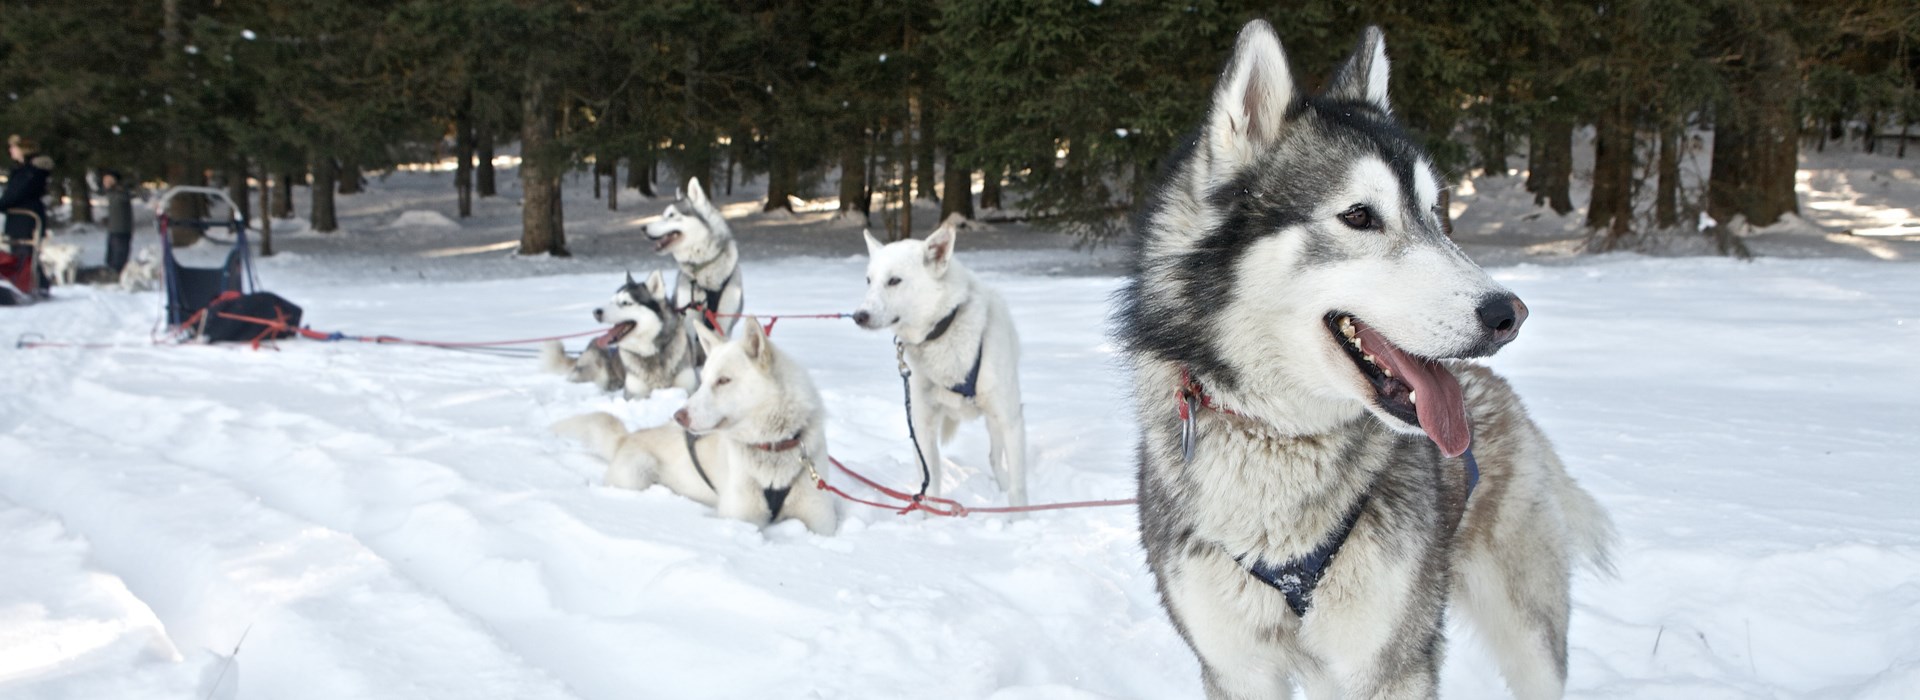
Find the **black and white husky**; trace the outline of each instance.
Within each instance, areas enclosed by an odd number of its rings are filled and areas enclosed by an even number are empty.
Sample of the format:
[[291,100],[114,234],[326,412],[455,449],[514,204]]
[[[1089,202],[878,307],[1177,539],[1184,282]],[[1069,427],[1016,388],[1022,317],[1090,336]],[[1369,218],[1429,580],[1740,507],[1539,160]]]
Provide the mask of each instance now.
[[721,212],[711,202],[695,177],[689,180],[680,199],[669,205],[658,219],[647,226],[644,231],[657,253],[671,255],[679,268],[673,296],[687,306],[717,316],[718,326],[708,323],[708,327],[730,334],[744,303],[744,290],[739,263],[739,252],[730,227]]
[[674,423],[629,433],[617,417],[606,413],[591,413],[563,420],[554,426],[557,433],[586,442],[609,462],[605,482],[614,487],[644,489],[657,483],[716,509],[720,515],[762,525],[788,519],[798,520],[814,533],[831,534],[837,529],[838,513],[829,493],[814,486],[814,471],[827,460],[824,405],[805,369],[772,344],[758,323],[750,318],[743,332],[729,342],[701,325],[694,326],[708,357],[702,371],[703,383],[676,415]]
[[1433,698],[1444,645],[1442,622],[1449,607],[1464,612],[1492,646],[1512,691],[1521,698],[1559,698],[1566,676],[1570,575],[1577,562],[1605,567],[1612,525],[1594,499],[1573,481],[1508,384],[1468,358],[1488,356],[1516,337],[1527,308],[1472,262],[1444,233],[1439,180],[1427,155],[1394,121],[1387,98],[1388,66],[1380,31],[1370,28],[1323,95],[1301,95],[1273,28],[1258,20],[1243,29],[1200,131],[1176,155],[1140,216],[1134,276],[1120,295],[1116,332],[1132,364],[1142,439],[1138,449],[1141,536],[1166,609],[1202,663],[1204,688],[1212,698],[1285,698],[1298,686],[1313,698]]
[[939,496],[941,480],[940,443],[953,432],[960,421],[984,417],[989,434],[989,461],[1011,506],[1026,506],[1025,428],[1018,374],[1019,340],[1006,302],[953,257],[956,228],[944,225],[922,240],[907,239],[884,245],[864,232],[869,254],[866,295],[852,319],[868,330],[891,329],[912,372],[908,389],[913,411],[909,417],[930,473],[929,494]]
[[653,271],[644,283],[636,282],[630,273],[613,295],[609,306],[593,309],[593,319],[613,326],[606,334],[597,338],[578,356],[568,356],[559,341],[549,341],[542,347],[542,364],[550,372],[566,375],[569,381],[594,384],[607,391],[621,390],[628,399],[645,398],[657,389],[676,386],[692,392],[695,382],[681,316],[674,308],[672,299],[664,295],[664,283],[660,271]]

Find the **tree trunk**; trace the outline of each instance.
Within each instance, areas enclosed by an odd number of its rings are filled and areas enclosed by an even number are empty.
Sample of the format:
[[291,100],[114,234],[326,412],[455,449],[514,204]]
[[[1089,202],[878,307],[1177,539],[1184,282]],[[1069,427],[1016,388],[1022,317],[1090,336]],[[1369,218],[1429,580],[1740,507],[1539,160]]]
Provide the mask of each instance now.
[[936,111],[923,101],[919,120],[915,159],[915,198],[938,202],[937,184],[935,139]]
[[1909,120],[1903,122],[1897,154],[1898,158],[1904,159],[1906,155],[1907,143],[1909,139],[1909,135],[1913,122]]
[[335,197],[338,175],[337,166],[330,156],[321,155],[314,158],[311,166],[313,177],[310,187],[311,200],[310,205],[311,214],[310,219],[313,230],[320,232],[332,232],[338,230],[335,202]]
[[[172,197],[168,204],[168,217],[175,221],[196,221],[206,219],[206,205],[203,196],[190,194]],[[175,163],[168,167],[168,184],[175,185],[202,186],[206,183],[204,173],[199,167]],[[175,247],[191,245],[201,239],[203,231],[199,228],[191,226],[175,226],[170,228],[172,243]]]
[[618,159],[609,155],[604,165],[606,171],[608,191],[607,196],[608,209],[612,211],[618,211],[618,197],[621,187],[618,175]]
[[656,157],[652,149],[648,148],[644,153],[633,157],[630,164],[628,177],[630,186],[643,196],[650,199],[657,197],[655,186],[654,173],[656,166]]
[[[724,176],[725,190],[726,196],[732,196],[734,187],[734,178],[736,163],[740,149],[743,148],[743,139],[737,136],[729,139],[729,146],[727,150],[727,158]],[[769,176],[771,180],[773,176],[770,169]]]
[[1505,128],[1489,110],[1478,141],[1483,175],[1489,177],[1506,177],[1511,173],[1506,159],[1509,152]]
[[944,186],[941,195],[941,218],[943,222],[949,217],[957,213],[968,219],[974,219],[974,209],[971,189],[972,181],[972,171],[961,167],[952,148],[949,148],[945,158]]
[[864,134],[852,133],[843,141],[841,146],[838,214],[850,218],[855,212],[865,221],[870,211],[870,200],[867,189],[865,144],[866,138]]
[[1786,31],[1772,31],[1756,37],[1746,55],[1752,58],[1729,70],[1728,97],[1716,123],[1706,207],[1710,216],[1723,224],[1743,215],[1750,225],[1763,227],[1775,223],[1784,215],[1797,212],[1796,193],[1797,141],[1794,105],[1798,90],[1797,69],[1798,52]]
[[604,173],[597,156],[594,163],[589,169],[589,173],[592,180],[592,198],[597,201],[603,197],[601,179]]
[[248,180],[248,173],[244,163],[229,169],[226,174],[228,194],[234,205],[240,218],[249,220],[253,218],[251,210],[250,186]]
[[474,162],[474,127],[470,116],[471,108],[471,94],[469,93],[454,120],[456,169],[454,177],[457,197],[457,215],[461,218],[472,217]]
[[294,217],[294,209],[292,201],[292,186],[296,176],[292,172],[282,171],[271,187],[272,199],[268,211],[271,218],[287,219]]
[[1596,120],[1595,160],[1592,191],[1587,218],[1587,227],[1591,229],[1608,229],[1608,234],[1600,246],[1600,250],[1614,250],[1625,244],[1625,239],[1631,232],[1634,149],[1634,131],[1624,105],[1617,104],[1603,110]]
[[523,121],[521,135],[522,162],[519,170],[523,196],[523,232],[519,254],[529,256],[546,253],[558,256],[566,256],[560,186],[561,168],[550,162],[551,154],[547,152],[555,135],[555,117],[551,97],[552,77],[530,64],[526,71],[522,103]]
[[767,195],[763,205],[763,211],[783,210],[792,213],[792,207],[789,197],[795,194],[796,182],[796,168],[790,151],[790,147],[780,135],[775,135],[766,141],[768,154]]
[[986,210],[999,210],[1003,209],[1002,196],[1002,181],[1004,168],[996,165],[987,167],[983,172],[983,183],[979,206]]
[[363,191],[364,179],[357,161],[343,159],[338,162],[338,169],[336,173],[338,195],[358,194]]
[[1680,126],[1668,125],[1660,131],[1657,181],[1655,197],[1656,225],[1662,229],[1673,229],[1678,223],[1677,203],[1680,186],[1679,150],[1686,139]]
[[[272,236],[272,216],[268,215],[261,217],[259,221],[260,239],[260,255],[265,258],[274,255]],[[262,180],[258,195],[259,199],[258,206],[262,212],[271,212],[269,196],[276,189],[270,183],[270,169],[263,167],[261,174]]]
[[1572,166],[1573,124],[1566,118],[1551,118],[1542,121],[1536,130],[1533,139],[1538,145],[1529,161],[1528,189],[1535,194],[1535,206],[1546,205],[1562,217],[1573,211],[1570,194]]
[[72,199],[71,220],[75,223],[94,223],[92,207],[90,185],[84,172],[73,178],[69,189]]
[[494,138],[492,130],[484,125],[476,124],[474,130],[474,137],[476,153],[475,175],[476,179],[475,190],[479,197],[491,197],[497,194],[494,162]]

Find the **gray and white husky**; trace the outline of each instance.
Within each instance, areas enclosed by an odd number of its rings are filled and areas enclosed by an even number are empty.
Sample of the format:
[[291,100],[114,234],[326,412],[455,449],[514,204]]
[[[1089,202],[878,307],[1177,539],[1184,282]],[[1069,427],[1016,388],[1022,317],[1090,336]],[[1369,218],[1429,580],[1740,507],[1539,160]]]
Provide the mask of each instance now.
[[542,365],[550,372],[566,375],[569,381],[594,384],[607,391],[621,390],[628,399],[646,398],[657,388],[679,387],[692,392],[695,382],[687,344],[682,332],[683,322],[670,297],[665,296],[662,274],[656,270],[650,274],[644,283],[636,282],[629,272],[622,286],[615,291],[608,306],[593,309],[595,321],[613,325],[608,333],[597,338],[578,356],[568,356],[559,341],[549,341],[542,347]]
[[922,240],[907,239],[883,245],[868,232],[864,234],[869,254],[866,295],[852,319],[868,330],[892,329],[913,372],[909,384],[912,425],[930,473],[929,495],[939,495],[941,479],[940,443],[951,435],[959,422],[985,416],[990,442],[989,459],[999,484],[1011,505],[1026,506],[1025,431],[1018,374],[1019,339],[1004,299],[980,281],[953,256],[956,230],[944,225]]
[[730,334],[744,303],[744,289],[739,266],[739,253],[729,225],[722,214],[710,201],[697,179],[689,180],[679,199],[667,207],[659,219],[646,226],[645,232],[657,253],[672,255],[679,270],[672,295],[691,307],[718,315],[719,327],[707,326]]
[[1200,131],[1174,157],[1139,218],[1134,276],[1120,293],[1115,330],[1132,365],[1141,438],[1138,470],[1142,538],[1165,608],[1202,663],[1204,688],[1212,698],[1285,698],[1298,686],[1313,698],[1433,698],[1444,646],[1443,619],[1449,607],[1465,612],[1491,645],[1512,691],[1522,698],[1559,698],[1565,683],[1570,575],[1577,561],[1605,568],[1612,525],[1596,501],[1573,481],[1506,381],[1464,359],[1491,355],[1516,336],[1527,309],[1447,239],[1438,205],[1441,183],[1426,153],[1394,121],[1387,98],[1388,68],[1381,32],[1371,27],[1322,95],[1302,95],[1272,27],[1258,20],[1243,29]]
[[584,442],[608,460],[607,485],[640,490],[657,483],[687,497],[716,508],[720,515],[762,525],[787,519],[799,520],[812,532],[831,535],[837,528],[838,514],[830,495],[813,484],[814,460],[827,460],[824,405],[806,370],[771,343],[758,323],[749,317],[746,329],[730,342],[689,319],[707,353],[702,385],[675,415],[676,422],[629,433],[617,417],[606,413],[591,413],[559,421],[554,431]]

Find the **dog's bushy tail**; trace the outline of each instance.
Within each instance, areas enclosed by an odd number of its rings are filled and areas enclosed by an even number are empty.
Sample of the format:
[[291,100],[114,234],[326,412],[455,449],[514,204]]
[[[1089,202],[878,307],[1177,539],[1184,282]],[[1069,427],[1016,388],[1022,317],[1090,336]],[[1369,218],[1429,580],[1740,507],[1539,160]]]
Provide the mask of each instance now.
[[1593,496],[1569,476],[1562,475],[1557,495],[1570,537],[1570,552],[1577,560],[1602,574],[1613,575],[1615,571],[1611,556],[1617,535],[1610,517]]
[[629,434],[623,423],[614,415],[604,412],[596,412],[567,418],[553,424],[552,430],[559,435],[582,442],[609,462],[613,460],[622,438]]
[[549,373],[564,375],[568,374],[574,369],[575,360],[567,355],[561,342],[556,340],[548,340],[541,347],[540,357],[543,370]]

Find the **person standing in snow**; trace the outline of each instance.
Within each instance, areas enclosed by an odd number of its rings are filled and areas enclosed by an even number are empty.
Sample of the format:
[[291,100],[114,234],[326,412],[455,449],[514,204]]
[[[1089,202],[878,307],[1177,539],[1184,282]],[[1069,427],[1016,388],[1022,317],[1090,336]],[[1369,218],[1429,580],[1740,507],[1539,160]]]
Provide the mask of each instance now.
[[[39,153],[38,144],[31,139],[16,134],[9,137],[9,153],[18,166],[11,171],[4,189],[0,194],[0,211],[6,212],[4,230],[12,254],[17,260],[36,260],[31,244],[37,228],[45,221],[46,211],[44,202],[50,170],[53,165],[52,159]],[[42,270],[38,270],[40,295],[45,296],[51,281]],[[31,213],[13,213],[16,209]]]
[[107,197],[107,220],[106,225],[108,236],[106,258],[106,266],[116,273],[120,272],[128,262],[133,232],[133,213],[130,192],[118,173],[111,170],[103,170],[100,174],[100,184]]

